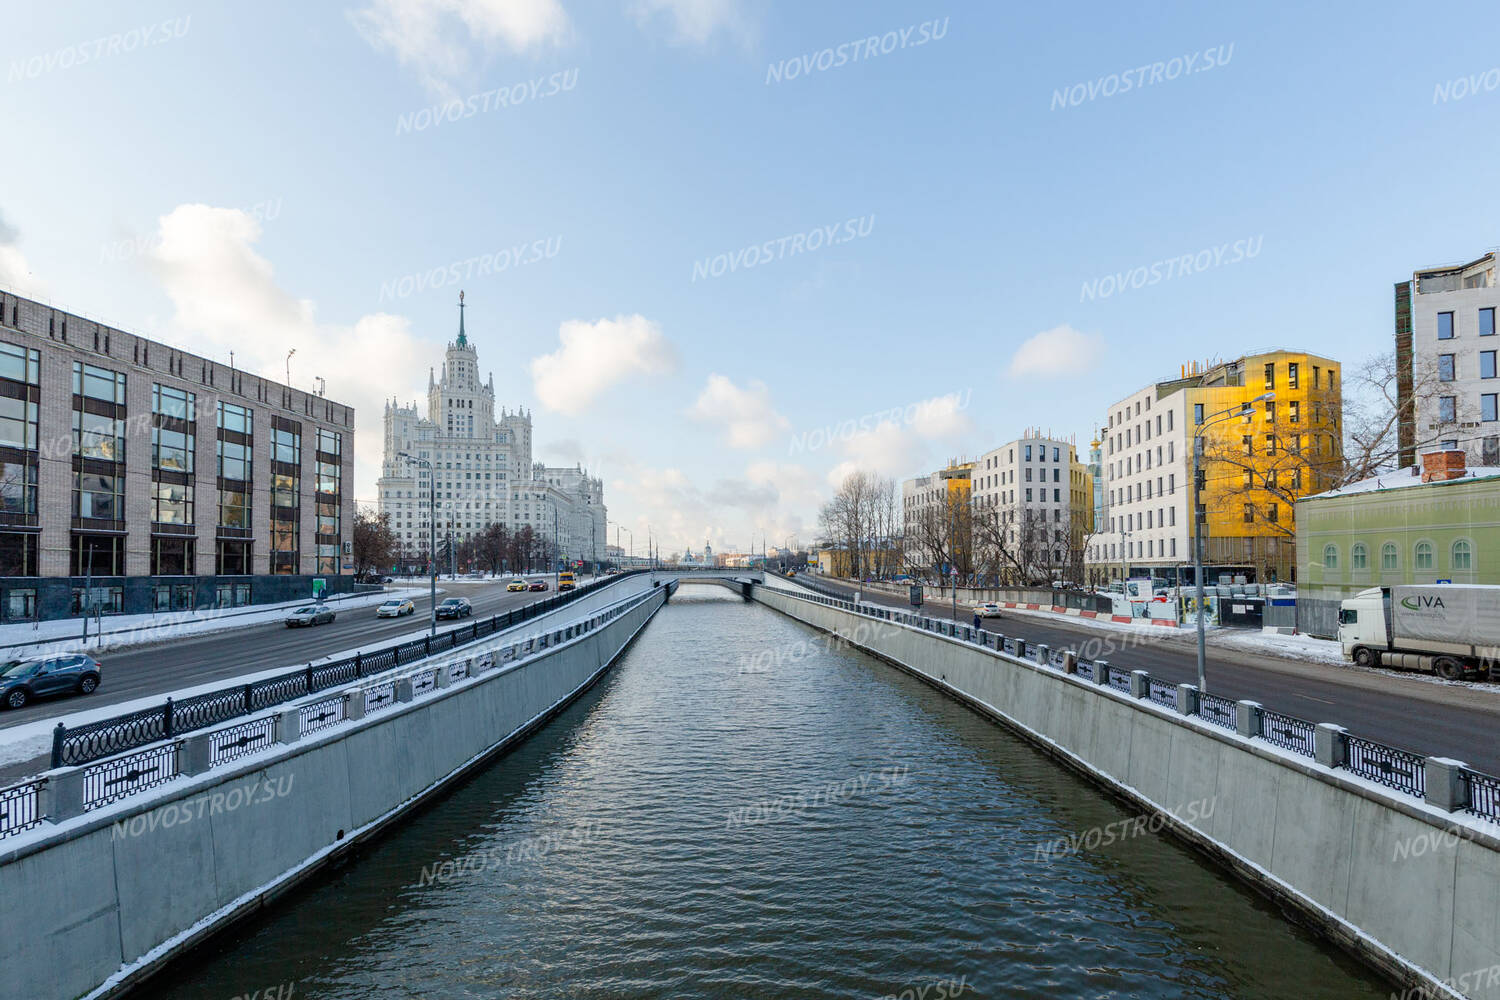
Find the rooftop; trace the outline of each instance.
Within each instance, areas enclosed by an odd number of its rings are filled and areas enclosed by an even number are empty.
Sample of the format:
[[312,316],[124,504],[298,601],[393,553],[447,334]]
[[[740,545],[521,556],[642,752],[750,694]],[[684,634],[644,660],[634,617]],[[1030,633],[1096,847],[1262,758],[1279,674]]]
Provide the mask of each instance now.
[[1416,467],[1408,467],[1353,483],[1302,499],[1325,499],[1374,492],[1383,492],[1425,486],[1437,488],[1485,479],[1500,478],[1500,467],[1485,467],[1478,466],[1468,468],[1465,475],[1455,479],[1433,481],[1424,483]]

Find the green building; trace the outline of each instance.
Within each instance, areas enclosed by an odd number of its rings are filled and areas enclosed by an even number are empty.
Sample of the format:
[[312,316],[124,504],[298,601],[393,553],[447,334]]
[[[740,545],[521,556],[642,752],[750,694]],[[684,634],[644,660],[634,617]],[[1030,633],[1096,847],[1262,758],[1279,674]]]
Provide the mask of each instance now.
[[1296,504],[1296,552],[1298,572],[1298,628],[1313,634],[1334,634],[1338,601],[1371,587],[1438,582],[1500,584],[1500,468],[1465,468],[1463,451],[1445,451],[1421,455],[1422,469],[1412,467],[1301,499]]

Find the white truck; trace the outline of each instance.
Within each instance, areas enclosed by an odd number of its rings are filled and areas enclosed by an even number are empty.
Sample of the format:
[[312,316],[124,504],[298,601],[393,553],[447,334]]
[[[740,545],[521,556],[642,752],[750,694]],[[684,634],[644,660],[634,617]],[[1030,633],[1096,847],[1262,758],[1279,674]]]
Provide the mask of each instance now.
[[1458,679],[1467,674],[1487,673],[1500,653],[1500,586],[1436,584],[1371,588],[1341,602],[1338,633],[1345,658],[1365,667],[1382,665],[1433,672],[1446,679]]

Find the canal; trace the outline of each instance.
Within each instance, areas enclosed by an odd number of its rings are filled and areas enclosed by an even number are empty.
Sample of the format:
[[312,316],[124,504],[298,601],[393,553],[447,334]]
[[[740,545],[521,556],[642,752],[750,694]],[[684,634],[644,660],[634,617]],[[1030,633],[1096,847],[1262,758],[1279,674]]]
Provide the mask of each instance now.
[[1283,919],[1276,909],[1185,848],[1139,827],[1129,812],[1004,730],[892,668],[718,587],[684,586],[601,683],[530,741],[360,855],[165,973],[148,991],[172,1000],[518,997],[621,998],[989,997],[994,998],[1380,998],[1392,992],[1354,962]]

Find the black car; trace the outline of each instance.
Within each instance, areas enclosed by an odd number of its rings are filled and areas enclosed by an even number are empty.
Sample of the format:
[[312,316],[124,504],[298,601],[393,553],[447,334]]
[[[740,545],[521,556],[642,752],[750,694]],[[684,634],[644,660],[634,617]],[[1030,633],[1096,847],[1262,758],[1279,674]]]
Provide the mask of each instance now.
[[65,654],[51,656],[11,659],[0,665],[0,703],[9,708],[21,708],[34,697],[77,692],[86,695],[96,690],[102,680],[102,665],[90,656],[79,654]]
[[436,617],[440,619],[451,618],[456,619],[470,616],[472,612],[472,605],[464,598],[448,598],[439,604],[436,610]]

